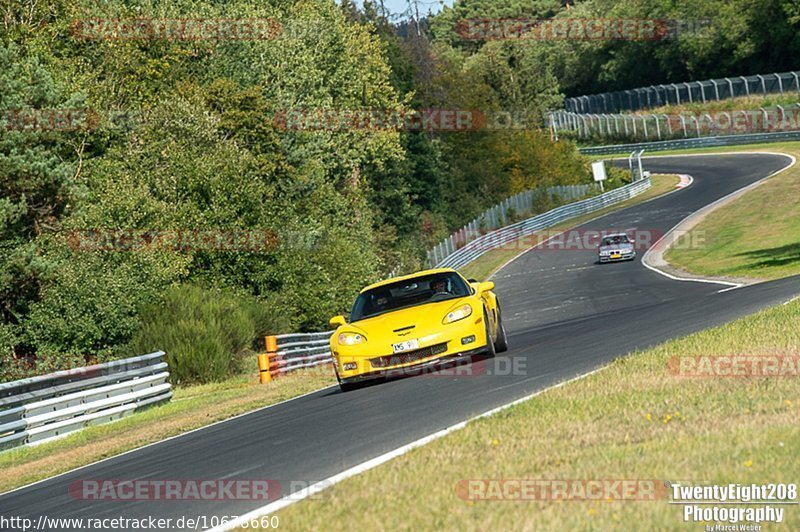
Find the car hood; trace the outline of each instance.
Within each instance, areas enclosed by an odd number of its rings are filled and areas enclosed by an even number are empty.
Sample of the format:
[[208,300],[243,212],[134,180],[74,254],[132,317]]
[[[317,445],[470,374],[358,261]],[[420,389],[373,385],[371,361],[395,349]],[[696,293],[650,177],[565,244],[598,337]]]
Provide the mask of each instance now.
[[625,244],[614,245],[600,246],[598,251],[624,250],[629,250],[633,249],[633,244],[629,243],[623,243]]
[[444,301],[434,302],[398,310],[377,316],[350,323],[346,326],[348,330],[353,329],[365,335],[368,339],[377,338],[388,338],[400,341],[404,338],[414,338],[427,334],[433,330],[440,330],[443,325],[442,320],[451,309],[467,303],[471,304],[473,309],[472,319],[482,311],[473,297],[467,296],[461,298],[449,299]]

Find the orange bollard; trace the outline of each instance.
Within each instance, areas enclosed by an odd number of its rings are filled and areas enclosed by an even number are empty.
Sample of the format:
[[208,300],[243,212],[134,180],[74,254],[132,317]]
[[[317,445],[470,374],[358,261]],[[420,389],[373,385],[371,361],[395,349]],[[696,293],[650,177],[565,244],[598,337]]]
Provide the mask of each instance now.
[[258,356],[258,360],[260,375],[260,382],[264,384],[273,380],[271,369],[271,362],[277,355],[277,340],[275,336],[265,336],[265,345],[267,353]]
[[259,354],[258,357],[258,363],[260,375],[260,381],[263,385],[272,380],[272,376],[270,372],[270,354]]
[[267,353],[272,354],[277,353],[277,340],[276,336],[265,336],[265,344]]

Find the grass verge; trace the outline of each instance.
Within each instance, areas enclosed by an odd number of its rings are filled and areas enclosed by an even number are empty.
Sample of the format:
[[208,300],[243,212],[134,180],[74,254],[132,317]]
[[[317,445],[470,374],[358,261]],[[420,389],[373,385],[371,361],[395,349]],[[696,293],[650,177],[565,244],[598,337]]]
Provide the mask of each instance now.
[[[669,249],[665,255],[667,261],[680,269],[700,275],[762,279],[774,279],[800,274],[800,178],[800,165],[796,165],[770,178],[767,182],[730,203],[715,210],[706,216],[692,231],[703,237],[702,245],[688,246],[679,246]],[[780,151],[800,158],[800,143],[786,143]],[[769,151],[775,151],[775,146],[771,146]]]
[[335,380],[332,369],[329,376],[317,371],[299,371],[278,378],[268,385],[259,384],[254,360],[252,372],[217,383],[175,388],[172,401],[108,424],[93,426],[53,441],[34,446],[20,447],[0,454],[0,493],[106,458],[237,415],[334,384]]
[[[456,485],[463,479],[645,479],[724,484],[796,483],[800,473],[797,450],[800,446],[800,377],[722,378],[680,378],[666,369],[671,357],[742,354],[796,354],[800,341],[800,300],[620,358],[603,371],[549,391],[490,417],[470,422],[465,428],[278,512],[282,530],[342,529],[555,530],[620,530],[655,525],[660,530],[686,530],[681,507],[662,499],[654,501],[468,501],[457,496]],[[781,530],[800,529],[800,507],[786,506]]]
[[[526,249],[531,243],[530,237],[525,237],[486,253],[459,270],[467,277],[482,280],[487,279],[503,265]],[[646,201],[674,190],[679,178],[674,175],[652,175],[652,186],[646,191],[634,198],[613,206],[568,220],[547,230],[548,232],[556,230],[569,230],[597,217]]]

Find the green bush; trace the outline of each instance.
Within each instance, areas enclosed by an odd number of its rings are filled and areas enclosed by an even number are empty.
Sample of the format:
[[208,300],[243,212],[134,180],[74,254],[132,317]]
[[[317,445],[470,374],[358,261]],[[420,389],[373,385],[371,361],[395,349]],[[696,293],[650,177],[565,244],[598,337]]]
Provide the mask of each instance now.
[[176,384],[199,383],[218,381],[228,377],[236,371],[245,355],[250,353],[255,338],[281,321],[274,308],[256,301],[252,297],[244,296],[228,291],[206,289],[192,285],[178,285],[167,289],[158,303],[147,305],[142,309],[142,325],[130,345],[130,352],[139,354],[161,350],[165,351],[172,382]]
[[277,298],[257,299],[248,295],[242,297],[241,301],[253,321],[255,334],[253,339],[251,348],[257,352],[263,352],[265,348],[264,341],[264,336],[283,333],[294,332],[295,330],[290,321],[289,317],[284,311],[285,303]]
[[16,346],[19,339],[14,327],[0,324],[0,383],[12,381],[78,367],[95,362],[95,359],[67,353],[40,351],[34,356],[16,354]]
[[8,325],[0,324],[0,382],[5,382],[25,377],[26,373],[24,365],[13,356],[14,348],[16,341],[16,336],[14,328]]
[[625,185],[630,184],[631,180],[630,170],[617,167],[607,163],[606,167],[607,175],[607,179],[604,185],[606,190],[610,190]]
[[35,356],[18,352],[17,348],[20,343],[20,334],[18,326],[0,324],[0,382],[7,382],[82,366],[96,362],[97,358],[43,349],[39,350]]
[[63,353],[103,362],[121,357],[120,348],[129,342],[139,327],[139,308],[157,299],[162,290],[176,280],[181,270],[177,254],[66,252],[57,258],[49,258],[57,253],[52,243],[43,243],[53,251],[47,256],[57,268],[48,285],[40,291],[39,300],[31,305],[30,311],[21,325],[23,332],[18,345],[27,346],[39,359],[43,353]]

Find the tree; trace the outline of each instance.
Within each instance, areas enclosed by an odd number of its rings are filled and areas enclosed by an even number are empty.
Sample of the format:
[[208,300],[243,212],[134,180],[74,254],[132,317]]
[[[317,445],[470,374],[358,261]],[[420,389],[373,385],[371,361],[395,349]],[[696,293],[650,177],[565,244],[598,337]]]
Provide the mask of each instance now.
[[47,122],[36,123],[37,118],[57,108],[73,109],[82,105],[80,96],[66,97],[42,62],[36,57],[25,56],[16,45],[0,44],[0,108],[3,112],[0,122],[0,262],[0,324],[17,325],[37,297],[42,282],[51,274],[52,266],[39,252],[35,239],[44,232],[57,229],[76,198],[77,190],[74,179],[79,167],[77,163],[80,153],[70,142],[71,136],[83,134],[47,130],[53,126]]

